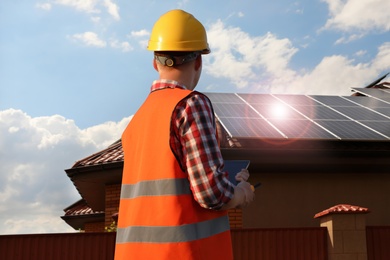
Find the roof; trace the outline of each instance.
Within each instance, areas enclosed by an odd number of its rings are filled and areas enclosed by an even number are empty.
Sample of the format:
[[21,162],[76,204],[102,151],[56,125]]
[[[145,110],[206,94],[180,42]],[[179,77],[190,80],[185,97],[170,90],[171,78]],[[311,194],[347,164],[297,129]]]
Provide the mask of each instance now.
[[106,214],[102,211],[95,211],[90,208],[87,204],[87,203],[84,199],[80,199],[80,200],[71,205],[64,209],[65,213],[65,215],[60,217],[66,222],[66,223],[76,230],[82,229],[82,231],[85,227],[86,222],[87,223],[94,222],[99,222],[104,221],[105,215]]
[[347,204],[339,204],[316,214],[313,218],[317,218],[332,214],[336,214],[355,213],[353,214],[360,213],[367,213],[369,212],[368,208],[361,207],[359,206],[355,206]]
[[80,199],[80,200],[71,205],[64,209],[65,214],[63,215],[68,216],[86,215],[103,213],[105,212],[101,211],[94,211],[89,207],[84,199]]
[[105,193],[105,186],[107,183],[114,184],[120,184],[121,182],[123,165],[123,154],[121,140],[118,140],[106,148],[102,150],[76,162],[70,169],[66,169],[65,171],[74,184],[81,196],[94,211],[103,211],[105,207],[104,203]]
[[367,96],[332,96],[310,95],[264,94],[234,93],[205,93],[211,100],[217,117],[230,137],[239,141],[246,139],[257,140],[261,139],[274,140],[305,140],[362,141],[390,141],[390,90],[377,88],[354,88],[353,90]]
[[[222,139],[221,144],[222,154],[226,160],[250,159],[252,171],[257,165],[264,170],[276,171],[281,170],[289,170],[293,166],[301,165],[303,172],[318,169],[318,165],[339,165],[340,170],[347,171],[359,171],[376,170],[383,171],[387,166],[386,159],[390,152],[389,146],[390,138],[390,99],[385,98],[381,101],[374,96],[370,95],[356,97],[322,96],[254,94],[210,93],[209,96],[213,103],[215,109],[219,134]],[[82,185],[88,185],[90,191],[96,194],[96,187],[91,187],[91,183],[101,179],[101,183],[108,180],[112,183],[120,183],[121,173],[117,172],[116,177],[107,169],[121,171],[123,166],[123,153],[121,140],[117,140],[107,148],[78,161],[71,168],[66,170],[81,195],[86,188]],[[227,105],[223,102],[235,102],[242,100],[241,95],[250,100],[268,101],[272,99],[284,99],[286,103],[290,102],[294,106],[304,110],[311,107],[321,108],[327,111],[320,119],[300,118],[288,120],[276,120],[273,125],[267,123],[273,118],[254,118],[255,114],[247,118],[247,110],[243,111],[232,109],[231,103]],[[364,89],[374,91],[381,95],[388,95],[382,89],[375,87],[389,84],[385,82]],[[335,105],[338,113],[325,106],[319,106],[312,98]],[[331,134],[329,129],[324,129],[324,125],[332,127],[346,137],[338,138]],[[94,199],[97,195],[92,195],[86,198],[90,206],[95,209]],[[304,106],[296,100],[315,102],[316,106]],[[376,168],[372,170],[367,161],[377,160]],[[353,116],[362,117],[364,111],[367,115],[364,120],[354,119]],[[268,103],[256,103],[260,109],[264,109]],[[91,175],[78,179],[78,175],[91,172]],[[244,102],[242,106],[251,110],[251,106]],[[237,129],[237,135],[232,135],[231,131]],[[286,130],[286,136],[277,135]],[[103,176],[98,178],[98,171]],[[249,132],[255,135],[245,135]],[[344,115],[352,112],[351,116]],[[372,137],[367,139],[366,134]],[[345,107],[346,104],[354,106]],[[363,94],[363,89],[358,89]],[[343,123],[344,127],[340,127]]]
[[107,148],[102,150],[87,157],[76,162],[71,168],[75,168],[87,166],[104,164],[123,161],[123,153],[122,149],[121,140],[119,139],[108,147]]
[[[367,119],[363,120],[351,119],[322,106],[320,107],[329,111],[323,115],[335,115],[344,119],[322,119],[318,121],[322,124],[329,124],[333,122],[336,129],[343,123],[348,123],[342,128],[352,136],[339,139],[333,136],[313,119],[311,123],[309,118],[275,121],[281,128],[286,130],[287,136],[276,137],[282,131],[278,131],[276,125],[269,125],[266,118],[255,119],[251,116],[240,121],[240,114],[246,115],[246,111],[231,110],[232,106],[226,106],[225,101],[240,100],[239,96],[246,96],[250,99],[267,100],[278,98],[293,102],[293,106],[300,105],[294,101],[311,99],[313,96],[299,95],[280,95],[258,94],[249,95],[245,94],[219,93],[209,94],[215,108],[217,122],[220,127],[219,134],[222,139],[221,144],[222,154],[226,160],[251,160],[251,170],[261,166],[263,170],[268,170],[272,172],[283,171],[291,171],[291,167],[302,166],[302,171],[310,171],[324,165],[323,171],[330,170],[336,163],[341,171],[366,171],[370,169],[374,160],[379,170],[386,171],[389,163],[385,159],[390,153],[390,100],[379,101],[372,95],[355,97],[323,96],[314,96],[315,99],[326,100],[334,104],[340,102],[349,104],[351,99],[361,102],[350,107],[341,106],[336,108],[352,112],[356,109],[353,115],[362,116],[362,110],[381,119]],[[94,202],[100,200],[96,197],[97,189],[103,191],[104,183],[120,183],[123,164],[123,153],[121,140],[118,140],[108,147],[76,162],[71,168],[66,171],[80,193],[92,208],[103,210],[105,205]],[[371,87],[364,90],[378,91],[380,95],[384,90]],[[232,125],[239,136],[229,134]],[[250,121],[254,123],[256,127],[242,126]],[[259,133],[257,137],[245,135],[249,131],[253,133]],[[365,134],[376,136],[371,139],[364,138]],[[283,158],[283,163],[277,163],[275,158]],[[372,111],[364,107],[374,106]],[[242,106],[252,109],[244,102]],[[379,128],[374,130],[375,125]],[[381,111],[379,115],[376,110]],[[287,135],[292,132],[292,136]],[[227,113],[236,113],[231,115]]]
[[[363,150],[383,150],[381,143],[390,141],[390,98],[386,98],[390,93],[389,87],[390,83],[386,82],[380,83],[389,73],[361,89],[351,89],[360,95],[347,97],[330,96],[285,95],[221,93],[205,93],[212,100],[216,115],[219,135],[225,137],[221,141],[221,148],[229,148],[237,147],[251,148],[266,147],[286,148],[286,144],[294,143],[297,139],[302,142],[292,148],[302,147],[306,149],[312,145],[310,141],[315,140],[315,149],[319,148],[319,141],[323,141],[329,144],[332,140],[337,140],[357,141],[363,146]],[[76,162],[71,169],[66,170],[68,174],[77,171],[90,169],[90,166],[97,166],[114,165],[123,167],[117,163],[123,163],[123,152],[120,138],[108,147]],[[253,115],[258,116],[259,112],[254,112],[253,105],[250,105],[250,100],[257,99],[261,102],[259,107],[267,107],[273,98],[283,100],[284,104],[292,105],[291,117],[276,121],[272,118],[254,118]],[[317,120],[306,117],[297,119],[296,105],[303,105],[302,102],[316,103],[316,108],[320,99],[323,106],[321,112],[326,116]],[[240,107],[245,107],[245,111],[238,109],[236,101],[247,99]],[[336,130],[345,134],[342,138],[331,132]],[[366,94],[367,91],[375,91],[376,95]],[[340,111],[331,111],[332,104]],[[351,142],[344,142],[343,150]],[[362,116],[364,113],[365,119],[352,118]],[[384,96],[384,100],[378,100],[378,96]],[[309,107],[306,103],[300,109]],[[233,135],[231,131],[235,131],[239,135]],[[243,122],[248,127],[242,127]],[[368,142],[375,143],[367,146]],[[275,123],[270,124],[270,120]],[[270,111],[262,109],[265,112]]]

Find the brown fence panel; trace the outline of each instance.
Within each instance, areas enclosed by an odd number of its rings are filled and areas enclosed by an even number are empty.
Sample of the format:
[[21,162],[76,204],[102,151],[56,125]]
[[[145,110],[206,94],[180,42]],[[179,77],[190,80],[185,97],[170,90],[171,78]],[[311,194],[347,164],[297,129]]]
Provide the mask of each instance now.
[[367,250],[368,260],[389,260],[390,258],[390,226],[380,227],[368,226],[366,227],[367,245]]
[[[41,234],[19,235],[6,235],[0,236],[0,259],[9,260],[79,260],[112,260],[115,248],[115,233],[64,233],[62,234]],[[292,228],[288,229],[232,229],[232,238],[235,260],[313,260],[327,260],[327,237],[326,228]]]
[[107,233],[73,233],[51,234],[10,235],[4,235],[0,236],[0,259],[7,260],[77,260],[109,260],[113,258],[115,247],[115,237],[116,233]]
[[326,228],[286,228],[281,229],[236,229],[232,230],[232,236],[234,256],[234,260],[319,260],[327,260],[327,233]]

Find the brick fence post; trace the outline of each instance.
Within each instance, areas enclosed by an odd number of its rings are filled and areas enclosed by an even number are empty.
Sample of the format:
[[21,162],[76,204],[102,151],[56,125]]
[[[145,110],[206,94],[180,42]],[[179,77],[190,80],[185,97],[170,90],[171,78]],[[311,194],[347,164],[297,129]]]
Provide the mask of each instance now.
[[363,208],[358,206],[354,206],[345,204],[340,204],[316,214],[313,218],[319,218],[321,227],[326,227],[328,231],[328,260],[367,260],[366,231],[365,214],[369,212],[367,208]]

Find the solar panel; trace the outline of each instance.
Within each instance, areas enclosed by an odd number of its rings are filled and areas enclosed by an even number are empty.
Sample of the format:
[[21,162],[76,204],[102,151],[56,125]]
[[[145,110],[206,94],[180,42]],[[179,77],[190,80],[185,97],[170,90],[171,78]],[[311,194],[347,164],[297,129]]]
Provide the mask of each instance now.
[[249,104],[274,104],[279,102],[276,98],[271,95],[265,94],[239,94],[239,95],[244,101],[245,102]]
[[362,106],[370,108],[376,108],[385,107],[389,107],[389,104],[384,102],[377,99],[372,98],[368,98],[364,96],[347,96],[349,97],[344,97],[342,98],[347,99]]
[[390,103],[390,90],[381,89],[375,88],[353,88],[353,90],[357,92],[383,101],[387,103]]
[[220,117],[223,118],[223,117],[230,118],[234,117],[239,118],[260,118],[260,117],[252,108],[247,105],[243,103],[242,104],[234,103],[218,103],[218,105],[214,105],[214,109],[216,114]]
[[373,111],[363,107],[331,107],[336,110],[342,114],[347,116],[355,120],[385,120],[389,119]]
[[299,120],[287,119],[283,120],[271,119],[270,122],[278,129],[283,133],[289,138],[313,139],[336,139],[337,137],[319,126],[312,121],[308,120]]
[[376,131],[388,137],[390,137],[390,121],[359,121],[359,122]]
[[390,103],[369,97],[355,96],[346,97],[336,96],[325,96],[287,95],[216,93],[206,93],[212,102],[217,117],[229,135],[235,138],[274,138],[287,139],[291,138],[310,139],[373,140],[390,140]]
[[294,95],[281,94],[277,95],[274,95],[275,97],[283,102],[288,104],[292,106],[318,106],[321,105],[317,102],[316,102],[311,98],[307,96],[301,95]]
[[319,120],[315,121],[322,126],[338,136],[342,139],[353,139],[376,140],[383,140],[387,139],[387,138],[371,130],[365,126],[354,121],[331,121]]
[[269,104],[265,106],[264,104],[254,104],[250,106],[255,109],[261,116],[265,118],[286,119],[304,119],[304,116],[292,109],[288,106],[282,103],[278,102],[277,103]]
[[330,106],[350,106],[354,107],[358,106],[358,105],[343,98],[339,96],[311,96],[313,99],[325,105]]
[[243,101],[236,95],[232,93],[208,93],[206,94],[213,103],[243,103]]
[[274,129],[266,120],[258,118],[259,119],[237,118],[220,118],[221,122],[231,136],[235,137],[246,138],[285,138],[282,134]]
[[335,111],[328,107],[322,106],[295,106],[294,108],[307,117],[313,119],[313,120],[317,119],[332,120],[345,120],[346,118],[345,116]]
[[375,112],[376,111],[379,113],[388,117],[390,117],[390,107],[384,108],[380,107],[382,108],[375,108]]

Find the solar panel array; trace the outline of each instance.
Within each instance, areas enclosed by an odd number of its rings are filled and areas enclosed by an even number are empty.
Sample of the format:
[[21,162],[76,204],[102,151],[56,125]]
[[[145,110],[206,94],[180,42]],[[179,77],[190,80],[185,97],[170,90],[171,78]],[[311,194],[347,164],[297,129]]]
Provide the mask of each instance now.
[[369,140],[390,140],[390,92],[378,93],[378,89],[354,89],[355,91],[370,92],[370,96],[342,96],[290,95],[219,93],[206,93],[212,102],[217,117],[229,135],[235,138],[265,138],[300,139]]

